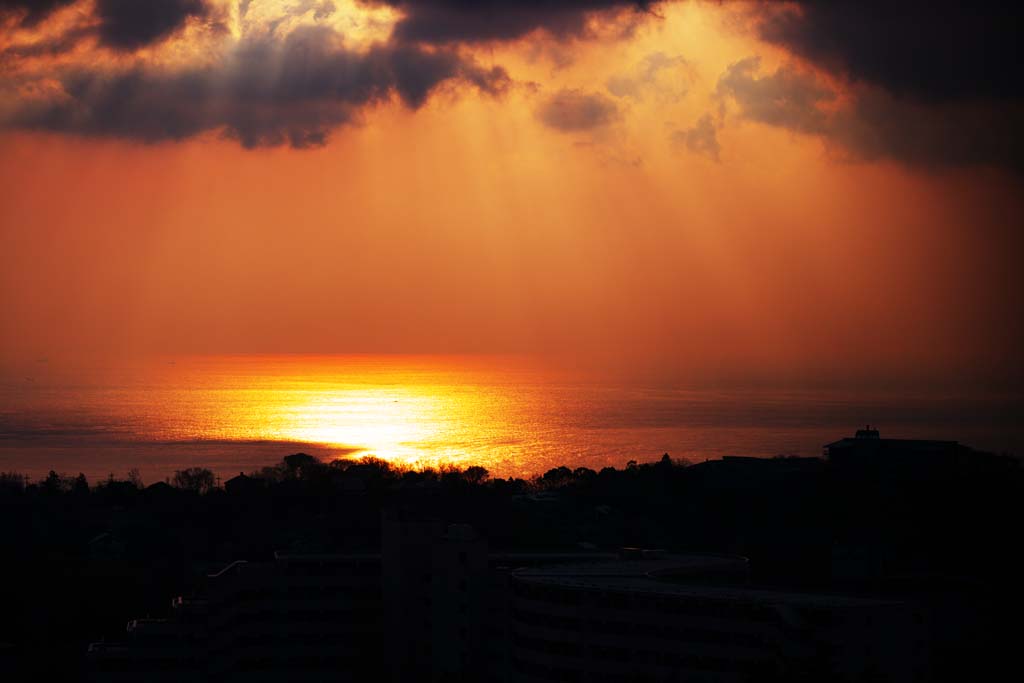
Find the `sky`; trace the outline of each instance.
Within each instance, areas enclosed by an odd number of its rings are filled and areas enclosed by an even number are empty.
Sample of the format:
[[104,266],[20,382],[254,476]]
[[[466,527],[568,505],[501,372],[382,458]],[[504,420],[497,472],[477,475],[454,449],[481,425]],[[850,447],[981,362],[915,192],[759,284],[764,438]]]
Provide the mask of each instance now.
[[1024,140],[1024,95],[1013,9],[934,2],[749,3],[453,0],[0,0],[0,369],[45,359],[118,358],[155,354],[386,353],[532,354],[586,367],[699,381],[884,383],[945,382],[1014,388],[1020,381]]

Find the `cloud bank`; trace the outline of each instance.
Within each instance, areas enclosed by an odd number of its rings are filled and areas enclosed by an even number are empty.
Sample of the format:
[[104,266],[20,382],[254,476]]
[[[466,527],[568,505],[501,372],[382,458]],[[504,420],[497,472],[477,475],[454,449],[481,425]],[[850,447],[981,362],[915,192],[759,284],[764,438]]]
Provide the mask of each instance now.
[[[603,37],[594,26],[613,18],[640,21],[672,0],[355,0],[358,12],[383,12],[385,28],[368,43],[353,42],[349,25],[337,18],[352,6],[340,0],[290,0],[279,5],[251,0],[0,0],[0,127],[159,142],[218,131],[248,147],[283,144],[306,148],[324,143],[333,129],[359,119],[362,108],[392,100],[417,109],[440,87],[454,86],[499,96],[514,80],[501,65],[479,63],[489,46],[532,37],[569,42]],[[749,7],[751,36],[785,49],[791,62],[766,71],[754,57],[737,61],[719,76],[713,95],[739,118],[822,138],[837,155],[853,160],[887,159],[919,167],[993,166],[1024,172],[1024,73],[1017,60],[1021,10],[1009,3],[968,4],[943,0],[898,2],[834,0],[828,2],[762,3]],[[652,93],[679,99],[691,83],[690,64],[680,57],[657,52],[603,80],[608,94],[635,102]],[[581,91],[554,91],[536,109],[539,121],[559,131],[579,131],[605,126],[622,114],[614,99],[596,92],[597,83],[580,83]],[[728,120],[716,112],[672,136],[689,150],[717,158],[719,133]]]
[[[7,127],[154,142],[180,140],[215,130],[247,147],[287,144],[299,148],[324,144],[333,128],[356,119],[362,107],[396,98],[412,110],[421,107],[433,91],[443,83],[465,84],[491,95],[501,94],[511,81],[502,67],[485,68],[453,48],[433,48],[395,41],[376,44],[363,51],[348,47],[340,34],[326,25],[298,26],[283,36],[272,30],[242,38],[208,63],[166,66],[142,61],[110,65],[73,64],[56,68],[52,76],[8,78],[5,90],[17,92],[16,105],[4,114]],[[199,0],[174,0],[140,3],[133,0],[101,0],[95,4],[96,34],[101,44],[117,50],[131,50],[166,39],[192,17],[205,16],[212,9]],[[22,24],[39,21],[62,4],[21,2],[4,6],[18,10],[17,18]],[[42,89],[40,83],[55,81],[59,87]],[[318,16],[327,16],[329,7],[317,7]],[[14,57],[35,56],[24,51]]]
[[[820,134],[858,159],[890,159],[914,165],[930,167],[988,165],[1024,172],[1024,142],[1018,132],[1024,121],[1024,71],[1019,68],[1019,29],[1024,10],[1012,3],[960,3],[947,0],[901,2],[837,0],[761,7],[755,25],[760,38],[780,46],[849,86],[849,103],[832,113],[822,112],[822,86],[788,66],[766,76],[754,76],[749,63],[731,68],[719,83],[720,91],[736,99],[742,116],[801,132]],[[770,101],[773,94],[790,106],[784,111]]]
[[166,70],[141,67],[111,73],[76,68],[61,75],[64,96],[23,105],[14,115],[12,123],[21,128],[68,132],[88,136],[118,137],[148,142],[184,139],[214,129],[248,147],[287,144],[299,148],[324,144],[332,128],[352,121],[362,107],[397,96],[408,108],[419,108],[441,83],[454,80],[495,95],[508,87],[509,77],[501,67],[484,68],[450,50],[427,51],[410,45],[377,45],[364,53],[346,49],[332,28],[310,27],[291,32],[282,42],[262,37],[241,42],[230,54],[213,66]]
[[783,46],[795,54],[851,80],[877,85],[896,95],[931,102],[972,99],[1016,99],[1024,95],[1024,74],[1018,66],[1020,27],[1024,12],[1017,3],[967,3],[950,0],[906,0],[897,3],[880,0],[831,0],[827,2],[805,2],[795,6],[767,6],[756,28],[761,38]]
[[803,134],[820,136],[837,156],[855,161],[893,160],[919,167],[950,167],[980,165],[1003,167],[1019,173],[1024,171],[1024,142],[1018,132],[1024,119],[1024,104],[1015,100],[996,107],[987,102],[968,99],[937,103],[897,96],[878,86],[853,86],[848,93],[838,93],[811,71],[786,63],[772,71],[762,70],[759,57],[751,57],[733,64],[721,75],[715,93],[722,101],[733,105],[733,112],[741,118]]
[[[249,147],[287,144],[299,148],[323,145],[334,128],[357,120],[363,108],[394,99],[416,110],[442,85],[467,86],[489,95],[501,95],[513,82],[503,66],[480,66],[465,45],[489,41],[513,40],[535,31],[559,38],[585,37],[593,13],[643,13],[651,3],[616,0],[517,1],[365,0],[364,8],[392,8],[400,12],[386,38],[356,47],[330,20],[338,8],[329,0],[298,2],[277,9],[283,15],[240,35],[236,26],[251,19],[254,2],[226,3],[211,0],[0,0],[0,24],[31,33],[69,7],[77,14],[62,14],[65,25],[60,31],[39,31],[34,41],[0,44],[0,62],[6,69],[0,80],[0,125],[21,130],[38,130],[149,142],[181,140],[214,130]],[[558,128],[598,125],[613,112],[605,102],[562,99],[555,100],[542,118]],[[175,49],[189,58],[158,61],[145,52],[183,34],[190,26],[205,29],[208,43],[183,43]],[[67,58],[82,44],[90,45],[97,59]],[[285,22],[302,14],[312,20],[296,25]]]

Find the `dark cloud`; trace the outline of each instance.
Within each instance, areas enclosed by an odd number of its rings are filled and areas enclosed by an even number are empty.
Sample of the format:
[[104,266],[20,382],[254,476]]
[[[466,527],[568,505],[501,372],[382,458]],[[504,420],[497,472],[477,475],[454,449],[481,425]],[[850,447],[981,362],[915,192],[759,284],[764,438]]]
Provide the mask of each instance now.
[[786,65],[767,75],[759,75],[760,61],[759,57],[751,57],[730,65],[718,82],[716,92],[719,96],[732,98],[739,106],[740,115],[748,119],[805,133],[824,133],[828,125],[827,116],[819,106],[834,99],[836,94],[819,84],[813,74]]
[[585,131],[604,126],[616,120],[619,115],[618,107],[612,99],[600,93],[590,93],[573,89],[562,89],[545,100],[536,111],[540,121],[551,128],[565,132]]
[[[209,63],[188,67],[163,67],[142,63],[115,66],[92,64],[62,65],[46,75],[47,85],[41,88],[37,77],[13,68],[0,87],[13,95],[0,126],[153,142],[183,139],[216,130],[248,147],[285,144],[303,148],[323,144],[332,129],[356,119],[363,107],[395,97],[411,108],[419,108],[440,84],[457,81],[496,95],[512,82],[502,67],[484,68],[462,54],[455,44],[514,39],[538,30],[559,38],[585,36],[593,13],[628,12],[640,17],[653,3],[641,0],[367,0],[367,4],[392,6],[403,12],[389,39],[364,51],[351,50],[331,28],[306,26],[285,35],[273,30],[235,45]],[[165,40],[196,20],[217,26],[222,8],[211,0],[96,0],[81,6],[89,12],[62,35],[8,48],[0,57],[12,60],[65,53],[87,38],[115,51],[130,53]],[[559,130],[585,130],[604,125],[618,116],[616,104],[603,95],[562,91],[545,103],[538,114],[543,122]],[[25,26],[34,24],[75,0],[0,0],[0,10]],[[291,14],[311,12],[318,22],[337,11],[332,0],[300,0],[284,8]],[[250,1],[241,0],[237,11],[245,17]],[[654,72],[666,65],[652,64]]]
[[[80,27],[79,32],[94,31],[102,44],[113,49],[129,51],[163,40],[182,28],[190,18],[204,18],[211,14],[211,6],[207,0],[96,0],[88,29]],[[0,0],[0,14],[18,15],[22,26],[34,26],[57,9],[72,4],[76,0]]]
[[13,45],[0,52],[0,57],[21,58],[28,58],[44,56],[56,56],[67,52],[72,49],[81,41],[93,35],[92,27],[74,27],[55,37],[38,41],[33,43],[21,45]]
[[133,50],[166,38],[181,28],[189,18],[206,16],[210,9],[205,0],[96,0],[95,13],[100,23],[98,29],[101,42],[110,47],[122,50]]
[[1024,138],[1019,133],[1024,117],[1024,102],[1011,102],[998,106],[977,102],[949,102],[938,104],[925,104],[906,98],[897,97],[881,89],[865,89],[860,91],[851,107],[836,112],[827,136],[858,160],[893,159],[921,167],[996,166],[1024,174]]
[[117,137],[149,142],[183,139],[216,129],[247,147],[288,144],[298,148],[324,144],[332,128],[353,121],[361,107],[396,96],[409,107],[419,108],[436,87],[446,81],[462,81],[494,95],[509,86],[509,76],[499,67],[486,69],[450,50],[425,50],[411,46],[382,44],[364,53],[345,50],[337,33],[325,27],[310,27],[295,30],[283,41],[268,38],[247,40],[217,66],[168,71],[139,67],[111,74],[85,69],[70,71],[61,76],[65,97],[24,103],[7,124],[22,128],[57,131],[89,136]]
[[[825,2],[805,2],[796,6],[767,5],[761,9],[757,30],[763,39],[780,45],[849,83],[850,105],[826,118],[812,101],[801,103],[774,122],[759,115],[743,98],[742,88],[732,92],[748,117],[806,132],[818,132],[837,142],[857,158],[890,158],[921,166],[989,165],[1024,171],[1024,148],[1019,131],[1024,122],[1024,71],[1020,67],[1020,30],[1024,11],[1018,3],[968,3],[943,0],[900,2],[832,0]],[[814,130],[827,119],[827,130]],[[766,91],[779,85],[765,82]]]
[[758,26],[760,36],[849,79],[877,85],[898,96],[904,95],[931,102],[971,99],[1003,99],[1024,97],[1024,72],[1019,68],[1021,20],[1024,14],[1019,3],[982,2],[976,3],[948,0],[909,1],[895,2],[880,0],[833,0],[801,3],[798,7],[767,5]]
[[854,85],[843,102],[813,74],[790,65],[784,65],[769,73],[760,73],[760,59],[752,57],[731,65],[719,80],[715,93],[725,102],[731,102],[741,118],[805,134],[821,136],[838,156],[856,160],[891,159],[917,166],[949,166],[992,165],[1024,172],[1024,141],[1018,133],[1024,112],[1024,102],[1004,102],[997,106],[985,101],[926,102],[897,96],[882,88],[865,84]]
[[76,0],[0,0],[0,16],[13,15],[20,18],[20,23],[25,26],[31,26],[36,24],[58,8],[72,4]]
[[690,151],[697,154],[703,154],[718,162],[720,153],[720,145],[717,138],[717,125],[711,114],[704,114],[693,127],[673,133],[672,138],[674,143],[685,146]]
[[646,13],[655,3],[649,0],[366,0],[371,4],[386,4],[400,9],[405,15],[395,27],[395,35],[398,39],[437,44],[517,39],[536,30],[543,30],[560,37],[585,35],[587,15],[594,12],[614,10],[632,10]]

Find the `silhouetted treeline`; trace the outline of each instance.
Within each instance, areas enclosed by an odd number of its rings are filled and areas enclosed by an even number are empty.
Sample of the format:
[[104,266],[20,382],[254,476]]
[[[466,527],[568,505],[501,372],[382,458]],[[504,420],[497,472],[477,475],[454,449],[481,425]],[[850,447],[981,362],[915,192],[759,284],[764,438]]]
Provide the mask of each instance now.
[[379,548],[382,510],[395,506],[439,519],[469,521],[485,535],[492,548],[507,550],[613,549],[625,546],[739,554],[750,558],[755,583],[871,592],[918,591],[937,604],[954,597],[973,605],[1000,605],[965,617],[976,620],[966,645],[981,652],[1004,636],[995,626],[1006,610],[1020,608],[1014,563],[1024,482],[1015,460],[997,459],[994,466],[955,471],[855,475],[816,458],[731,458],[692,464],[665,457],[656,462],[601,469],[558,467],[531,479],[491,477],[484,467],[413,469],[370,458],[325,463],[300,452],[270,467],[219,482],[210,470],[192,467],[147,487],[136,472],[90,484],[84,476],[50,475],[34,483],[15,473],[0,474],[0,535],[5,547],[0,657],[37,660],[45,680],[76,679],[87,643],[121,634],[128,616],[164,615],[170,595],[187,594],[200,577],[238,559],[269,559],[275,551],[298,553],[371,551]]

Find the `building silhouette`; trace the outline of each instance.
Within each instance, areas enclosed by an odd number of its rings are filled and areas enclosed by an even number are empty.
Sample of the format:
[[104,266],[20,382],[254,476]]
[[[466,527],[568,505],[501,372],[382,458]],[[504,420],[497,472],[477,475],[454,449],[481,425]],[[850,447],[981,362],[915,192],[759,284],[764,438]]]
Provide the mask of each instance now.
[[235,562],[207,578],[203,597],[174,599],[169,618],[130,620],[123,642],[91,644],[88,654],[94,681],[357,681],[370,676],[398,681],[753,681],[812,680],[825,673],[846,680],[914,681],[920,673],[911,606],[895,600],[759,589],[747,586],[748,563],[743,557],[625,549],[618,553],[488,553],[485,541],[470,525],[390,516],[384,521],[383,554],[315,555],[276,555],[272,562]]
[[136,619],[129,622],[123,642],[91,644],[88,653],[92,678],[98,681],[325,681],[355,681],[379,667],[382,646],[380,554],[314,555],[275,554],[273,562],[237,561],[207,577],[201,598],[176,598],[167,619]]
[[[175,598],[167,618],[131,620],[121,641],[92,644],[87,656],[95,681],[461,681],[609,683],[613,681],[738,681],[761,682],[962,680],[983,663],[987,646],[976,634],[997,633],[986,620],[998,612],[972,578],[982,546],[970,553],[978,525],[957,526],[966,516],[941,505],[954,492],[963,492],[972,472],[988,487],[993,473],[1016,468],[1016,460],[974,451],[955,442],[885,439],[870,427],[824,447],[827,460],[728,458],[687,467],[688,482],[704,508],[680,501],[679,514],[704,515],[709,536],[725,536],[723,555],[626,548],[616,552],[498,552],[472,524],[453,523],[415,507],[392,507],[381,515],[379,554],[278,554],[263,562],[236,561],[208,577],[192,596]],[[796,498],[826,486],[835,516],[826,524],[794,529],[786,515],[757,526],[735,523],[763,488]],[[732,548],[731,529],[761,534],[744,542],[758,553],[759,573]],[[796,573],[812,564],[832,576],[828,586]],[[247,477],[236,477],[230,487],[250,493],[262,484]],[[810,508],[802,502],[791,513],[805,517]]]
[[740,580],[747,568],[741,557],[653,554],[632,552],[616,560],[520,570],[511,575],[511,659],[516,681],[624,682],[629,681],[878,680],[915,681],[921,670],[907,654],[920,646],[913,638],[911,609],[898,601],[749,588]]

